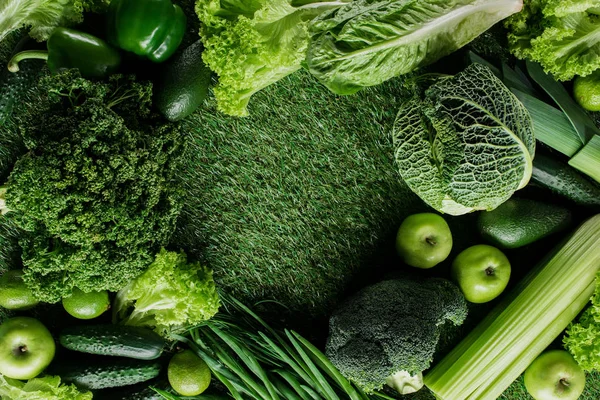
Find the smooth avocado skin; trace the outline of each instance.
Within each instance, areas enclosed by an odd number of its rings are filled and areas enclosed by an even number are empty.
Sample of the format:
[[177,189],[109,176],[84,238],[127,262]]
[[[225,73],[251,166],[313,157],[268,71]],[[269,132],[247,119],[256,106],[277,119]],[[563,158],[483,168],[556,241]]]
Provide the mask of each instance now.
[[512,198],[507,201],[492,211],[480,213],[477,222],[479,232],[484,239],[495,246],[507,249],[522,247],[567,228],[571,225],[572,217],[571,212],[567,209],[553,205],[527,199]]
[[208,94],[212,72],[204,63],[202,59],[203,46],[200,39],[168,61],[160,76],[154,84],[154,103],[160,112],[170,121],[178,121],[192,114],[204,101]]

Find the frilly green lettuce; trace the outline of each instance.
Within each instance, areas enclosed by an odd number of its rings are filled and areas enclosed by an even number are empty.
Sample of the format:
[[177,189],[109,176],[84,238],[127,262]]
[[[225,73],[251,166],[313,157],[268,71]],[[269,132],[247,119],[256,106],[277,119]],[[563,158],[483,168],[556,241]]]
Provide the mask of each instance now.
[[92,393],[88,392],[83,393],[78,391],[75,385],[71,385],[61,384],[61,380],[59,376],[45,376],[41,378],[35,378],[25,382],[5,377],[0,374],[0,399],[6,400],[92,400]]
[[551,73],[556,79],[564,81],[572,79],[575,75],[586,76],[600,68],[600,38],[600,0],[526,0],[524,6],[523,11],[508,19],[506,24],[510,32],[508,37],[512,53],[519,58],[532,60],[540,63],[547,73]]
[[247,106],[252,95],[258,91],[274,83],[301,68],[301,64],[304,60],[309,40],[308,21],[319,13],[319,7],[293,7],[288,0],[254,0],[250,1],[232,0],[198,0],[196,4],[196,12],[202,24],[200,35],[205,47],[202,60],[219,76],[219,82],[214,91],[219,110],[229,115],[240,116],[248,115]]
[[182,253],[172,252],[162,249],[147,271],[134,280],[117,294],[113,310],[114,320],[127,325],[153,327],[156,332],[164,336],[181,328],[197,324],[211,318],[218,310],[220,302],[212,274],[212,270],[198,263],[188,263],[186,255]]

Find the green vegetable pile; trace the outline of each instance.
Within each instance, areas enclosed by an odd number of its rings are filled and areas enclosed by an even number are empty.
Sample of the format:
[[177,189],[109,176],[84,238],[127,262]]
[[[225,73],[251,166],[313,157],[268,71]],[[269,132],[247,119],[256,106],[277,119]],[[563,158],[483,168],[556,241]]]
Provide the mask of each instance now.
[[184,137],[176,125],[166,124],[151,112],[151,84],[136,81],[131,77],[114,75],[105,83],[96,83],[81,78],[75,70],[42,79],[37,90],[38,97],[18,115],[19,127],[28,152],[19,158],[8,179],[6,205],[12,212],[7,215],[23,232],[19,239],[27,283],[39,299],[48,302],[56,302],[69,295],[74,286],[84,291],[99,290],[118,290],[146,269],[160,246],[167,243],[182,207],[182,196],[176,178],[184,148]]

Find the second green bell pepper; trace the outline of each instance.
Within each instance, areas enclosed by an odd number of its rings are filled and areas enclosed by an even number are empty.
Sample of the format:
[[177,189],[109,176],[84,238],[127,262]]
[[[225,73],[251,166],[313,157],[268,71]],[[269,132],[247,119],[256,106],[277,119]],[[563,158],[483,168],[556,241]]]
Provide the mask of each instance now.
[[11,72],[18,72],[18,62],[25,59],[42,59],[47,60],[47,65],[52,74],[63,68],[78,68],[83,78],[103,78],[115,72],[119,67],[121,60],[119,52],[101,39],[86,33],[71,29],[59,27],[53,31],[47,43],[48,51],[36,50],[28,50],[15,54],[9,63],[8,68]]
[[177,5],[172,4],[170,0],[112,0],[108,12],[108,37],[110,42],[124,50],[146,57],[154,62],[162,62],[168,59],[180,45],[186,29],[186,18],[181,8]]

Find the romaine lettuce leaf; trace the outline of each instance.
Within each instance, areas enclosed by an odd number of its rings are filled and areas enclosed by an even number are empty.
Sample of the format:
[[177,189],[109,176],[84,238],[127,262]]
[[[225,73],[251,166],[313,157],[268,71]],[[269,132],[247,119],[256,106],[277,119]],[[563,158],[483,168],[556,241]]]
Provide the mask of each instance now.
[[34,38],[40,41],[46,40],[55,28],[59,26],[66,26],[81,22],[83,18],[82,14],[84,10],[89,11],[99,11],[109,3],[109,0],[2,0],[0,3],[0,41],[2,41],[7,34],[22,27],[31,27],[30,35]]
[[312,37],[306,61],[310,72],[336,94],[351,94],[365,87],[379,84],[389,79],[431,63],[461,48],[497,22],[520,10],[522,6],[522,0],[356,0],[344,6],[319,15],[311,24]]
[[489,68],[479,64],[472,64],[466,70],[451,78],[443,78],[427,89],[424,95],[417,95],[399,109],[393,132],[396,160],[401,176],[410,188],[432,207],[440,212],[456,216],[477,210],[492,210],[511,197],[514,192],[527,184],[532,174],[532,161],[535,150],[532,122],[527,110]]

